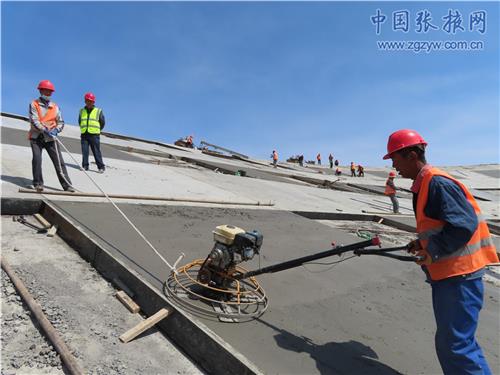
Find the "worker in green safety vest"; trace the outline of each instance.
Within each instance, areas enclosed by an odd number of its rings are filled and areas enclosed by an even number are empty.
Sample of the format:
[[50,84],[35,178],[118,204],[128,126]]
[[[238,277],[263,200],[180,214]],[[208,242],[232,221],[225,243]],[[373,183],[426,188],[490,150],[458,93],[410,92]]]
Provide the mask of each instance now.
[[99,173],[104,173],[105,169],[100,148],[100,133],[105,124],[105,119],[102,110],[99,108],[95,107],[95,95],[89,92],[84,95],[85,103],[85,107],[80,110],[78,122],[80,126],[81,134],[82,159],[82,166],[87,172],[89,169],[89,145],[92,150]]

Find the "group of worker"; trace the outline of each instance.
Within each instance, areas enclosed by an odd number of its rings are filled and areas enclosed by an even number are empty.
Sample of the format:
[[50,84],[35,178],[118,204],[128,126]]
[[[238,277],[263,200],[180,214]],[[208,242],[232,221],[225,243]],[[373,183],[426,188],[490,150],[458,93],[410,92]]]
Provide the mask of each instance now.
[[[474,197],[463,184],[445,172],[427,163],[425,153],[427,143],[415,130],[403,129],[395,132],[388,138],[387,153],[382,159],[392,159],[392,165],[402,177],[412,179],[413,207],[416,220],[417,239],[407,244],[408,251],[421,257],[418,263],[422,268],[432,289],[432,302],[436,325],[435,342],[436,353],[444,374],[479,374],[490,375],[491,371],[475,336],[483,300],[484,289],[482,279],[487,265],[500,262],[486,222]],[[41,151],[46,149],[55,167],[60,182],[64,190],[74,192],[56,138],[65,126],[59,107],[50,99],[56,88],[50,81],[41,81],[38,86],[41,95],[30,104],[30,124],[29,138],[33,154],[33,183],[36,191],[43,191],[43,180],[41,166]],[[79,120],[83,158],[82,169],[89,170],[88,147],[92,149],[99,171],[104,172],[105,168],[99,148],[99,135],[105,123],[103,111],[95,106],[95,96],[89,92],[85,96],[85,106],[79,112]],[[389,172],[385,192],[391,199],[394,212],[399,212],[399,204],[396,197],[395,172]],[[276,169],[279,155],[274,149],[271,156]],[[351,176],[355,175],[354,163],[351,163]],[[333,156],[329,154],[330,167],[333,168]],[[317,162],[321,165],[321,155],[317,154]]]
[[[351,162],[350,168],[351,172],[351,177],[364,177],[364,168],[360,163],[356,166],[354,162]],[[343,174],[339,166],[339,160],[337,159],[334,160],[334,156],[331,152],[328,157],[329,161],[329,166],[331,170],[335,165],[336,169],[334,173],[337,177]],[[278,159],[278,154],[276,150],[272,150],[271,157],[273,163],[273,167],[277,169]],[[304,155],[302,154],[295,157],[300,166],[304,167]],[[316,160],[317,165],[322,165],[321,153],[317,153]]]
[[[44,188],[44,182],[42,172],[42,149],[46,150],[55,168],[60,184],[65,191],[74,192],[66,167],[59,145],[58,134],[64,130],[64,122],[59,106],[52,99],[52,95],[55,91],[55,86],[48,80],[42,80],[37,87],[41,95],[30,103],[29,110],[30,129],[28,135],[33,156],[32,161],[33,187],[38,192],[42,192]],[[89,92],[84,95],[85,106],[79,112],[78,121],[81,133],[82,167],[85,171],[89,171],[89,146],[92,151],[100,174],[106,172],[100,148],[100,133],[105,125],[105,118],[101,109],[95,106],[96,97],[93,93]]]

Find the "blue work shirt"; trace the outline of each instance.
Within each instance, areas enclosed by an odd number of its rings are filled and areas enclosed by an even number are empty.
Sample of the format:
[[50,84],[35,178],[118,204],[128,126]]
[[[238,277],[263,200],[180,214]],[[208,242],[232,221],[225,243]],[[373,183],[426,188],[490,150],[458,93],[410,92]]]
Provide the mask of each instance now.
[[[453,181],[443,176],[434,176],[429,183],[428,199],[424,211],[425,215],[433,219],[444,221],[445,225],[440,232],[429,237],[427,249],[434,262],[438,260],[442,257],[451,254],[468,243],[478,226],[478,218],[473,208],[462,189]],[[480,277],[484,274],[484,268],[471,274],[461,276],[468,279]],[[416,194],[414,197],[414,208],[416,205]]]

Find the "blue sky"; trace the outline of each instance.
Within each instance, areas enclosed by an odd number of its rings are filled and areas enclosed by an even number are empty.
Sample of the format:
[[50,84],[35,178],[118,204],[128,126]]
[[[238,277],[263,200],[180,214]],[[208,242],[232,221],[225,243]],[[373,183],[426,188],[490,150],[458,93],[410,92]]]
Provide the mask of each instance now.
[[[61,106],[66,123],[76,124],[84,93],[92,90],[107,119],[107,131],[173,143],[179,137],[193,133],[196,144],[202,139],[255,157],[267,158],[275,148],[282,159],[299,153],[312,160],[319,151],[325,160],[330,151],[345,165],[351,161],[373,166],[390,165],[382,160],[389,133],[401,128],[412,128],[420,132],[429,143],[428,160],[437,165],[499,163],[499,2],[200,2],[1,2],[2,111],[26,115],[29,102],[38,95],[36,84],[43,79],[49,79],[57,86],[53,99]],[[376,41],[481,41],[485,47],[478,51],[379,51]],[[428,10],[437,29],[422,34],[416,32],[415,16],[424,9]],[[409,31],[393,30],[392,11],[408,10],[410,18]],[[486,31],[469,30],[469,14],[480,9],[486,11]],[[460,14],[464,31],[446,32],[443,28],[449,9]],[[370,18],[378,9],[387,17],[378,36]]]

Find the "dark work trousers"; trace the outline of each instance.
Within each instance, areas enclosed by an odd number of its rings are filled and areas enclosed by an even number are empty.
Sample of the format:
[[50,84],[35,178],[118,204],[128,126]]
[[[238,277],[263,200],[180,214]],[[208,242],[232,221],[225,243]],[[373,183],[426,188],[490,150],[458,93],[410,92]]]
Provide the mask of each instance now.
[[55,168],[60,184],[64,188],[71,186],[71,181],[68,175],[67,171],[60,149],[56,143],[56,141],[45,141],[42,135],[37,138],[30,141],[33,157],[32,162],[33,184],[35,186],[43,186],[44,184],[42,173],[42,150],[45,148]]
[[398,199],[397,199],[395,194],[394,194],[389,195],[389,196],[393,205],[393,212],[395,213],[399,213],[399,204]]
[[104,170],[105,166],[103,162],[100,147],[100,134],[91,134],[85,133],[81,135],[81,143],[83,160],[82,161],[82,167],[87,170],[89,166],[89,144],[91,149],[94,156],[95,161],[99,170]]

